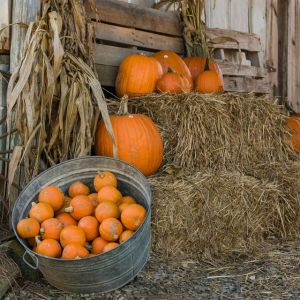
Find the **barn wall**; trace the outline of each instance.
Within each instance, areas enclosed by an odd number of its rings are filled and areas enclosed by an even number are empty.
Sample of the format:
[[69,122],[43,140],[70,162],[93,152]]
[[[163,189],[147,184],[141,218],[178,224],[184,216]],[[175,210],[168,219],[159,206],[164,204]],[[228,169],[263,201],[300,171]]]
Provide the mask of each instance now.
[[[1,0],[0,19],[0,29],[4,28],[5,27],[9,24],[10,24],[11,18],[11,0]],[[5,50],[9,49],[9,29],[5,29],[0,35],[0,50],[7,49]]]

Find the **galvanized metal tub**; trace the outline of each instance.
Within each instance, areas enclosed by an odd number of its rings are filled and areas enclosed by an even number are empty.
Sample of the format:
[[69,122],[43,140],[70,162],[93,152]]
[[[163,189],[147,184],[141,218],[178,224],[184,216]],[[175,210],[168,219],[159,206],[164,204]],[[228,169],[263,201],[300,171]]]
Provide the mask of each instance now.
[[[150,187],[145,176],[132,166],[122,161],[104,157],[94,156],[70,160],[62,163],[51,168],[42,173],[32,180],[24,189],[19,196],[15,203],[12,215],[13,229],[19,241],[26,250],[24,256],[24,260],[34,268],[38,268],[50,284],[63,291],[84,293],[99,292],[107,292],[121,287],[129,282],[141,271],[148,260],[149,256],[151,235],[150,230],[151,208],[151,192]],[[112,172],[117,176],[118,182],[118,187],[124,195],[131,195],[141,204],[147,209],[147,215],[145,221],[129,240],[109,252],[83,259],[74,260],[56,259],[42,256],[32,251],[28,246],[25,240],[21,239],[16,232],[16,226],[19,220],[27,216],[30,208],[32,201],[37,201],[38,194],[41,189],[49,185],[58,185],[64,192],[72,182],[79,180],[87,184],[91,187],[93,178],[98,170],[102,171],[107,170]],[[32,262],[28,263],[28,257],[31,257]]]

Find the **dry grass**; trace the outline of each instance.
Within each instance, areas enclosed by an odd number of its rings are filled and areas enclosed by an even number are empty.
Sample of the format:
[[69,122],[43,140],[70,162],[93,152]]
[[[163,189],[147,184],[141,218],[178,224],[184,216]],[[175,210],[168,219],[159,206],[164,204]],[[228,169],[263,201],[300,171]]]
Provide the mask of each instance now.
[[[163,257],[176,256],[183,256],[196,259],[210,258],[214,256],[230,255],[234,250],[243,253],[248,253],[263,247],[267,238],[274,236],[280,238],[300,238],[300,228],[297,224],[300,214],[300,200],[295,196],[300,190],[285,190],[278,184],[259,179],[236,172],[200,172],[186,173],[176,170],[171,174],[163,174],[149,178],[153,192],[153,249]],[[170,173],[170,167],[166,170]],[[296,174],[300,173],[299,168]]]
[[[259,164],[265,164],[291,160],[295,160],[297,157],[290,147],[288,141],[289,134],[285,128],[286,116],[281,112],[281,107],[272,103],[266,97],[258,97],[253,94],[228,93],[217,95],[203,95],[194,93],[173,96],[168,94],[158,95],[151,95],[133,99],[129,101],[129,108],[131,112],[139,112],[148,114],[155,120],[159,127],[164,140],[165,148],[164,152],[165,162],[196,171],[205,169],[216,170],[235,170],[244,171],[252,168]],[[118,104],[112,101],[109,105],[109,110],[116,111]]]

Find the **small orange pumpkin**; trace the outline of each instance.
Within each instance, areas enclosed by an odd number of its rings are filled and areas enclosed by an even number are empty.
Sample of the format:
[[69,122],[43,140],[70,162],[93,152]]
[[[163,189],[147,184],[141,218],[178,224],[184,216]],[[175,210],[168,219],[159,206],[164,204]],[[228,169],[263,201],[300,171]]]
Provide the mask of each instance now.
[[79,195],[86,195],[86,196],[90,194],[90,190],[88,186],[79,181],[75,181],[77,182],[72,183],[69,188],[68,191],[69,196],[72,198]]
[[66,208],[65,211],[66,212],[70,213],[72,217],[76,220],[80,220],[82,218],[86,216],[92,215],[92,214],[94,210],[94,206],[93,204],[88,197],[89,196],[82,195],[78,195],[72,199],[70,203],[70,207]]
[[190,91],[193,87],[193,82],[191,73],[187,66],[181,57],[174,52],[169,50],[163,50],[153,54],[154,58],[158,60],[162,67],[164,75],[166,73],[167,73],[169,68],[170,68],[175,72],[182,75],[185,79],[186,78],[189,83],[189,89]]
[[86,238],[87,241],[91,241],[95,239],[99,234],[99,223],[97,219],[95,217],[91,216],[84,216],[78,223],[78,227],[79,227],[85,232]]
[[125,232],[124,230],[120,236],[119,240],[120,244],[126,241],[132,236],[134,232],[130,230],[125,230]]
[[103,253],[107,252],[119,246],[119,244],[115,242],[111,242],[106,245],[105,246],[103,250]]
[[129,196],[123,196],[120,203],[121,204],[125,203],[132,204],[136,203],[136,201],[133,197]]
[[223,85],[217,73],[213,71],[205,71],[201,73],[200,73],[196,80],[195,85],[195,89],[200,93],[206,94],[213,93],[217,93],[223,91]]
[[52,210],[57,211],[63,206],[64,200],[64,195],[60,188],[59,188],[56,186],[50,186],[43,188],[40,192],[38,198],[38,202],[42,203],[46,203],[50,205],[54,209]]
[[97,219],[100,223],[105,219],[110,218],[119,218],[120,216],[120,210],[116,203],[115,203],[111,201],[103,201],[105,202],[101,202],[97,207],[95,211],[95,215]]
[[60,234],[60,242],[63,248],[64,247],[71,243],[78,243],[82,245],[83,246],[85,246],[86,242],[86,238],[85,234],[83,230],[77,226],[73,225],[70,225],[63,228]]
[[137,96],[154,92],[157,80],[161,77],[163,73],[160,64],[154,58],[150,57],[140,54],[131,54],[124,59],[121,64],[119,70],[115,83],[117,96],[121,97],[127,94],[129,98]]
[[56,218],[51,218],[46,220],[41,224],[40,233],[43,239],[50,239],[59,240],[60,238],[60,233],[63,228],[63,224]]
[[65,227],[71,225],[77,225],[77,221],[73,218],[72,217],[69,213],[64,213],[66,212],[62,213],[56,216],[57,219],[62,223],[63,227]]
[[121,220],[124,226],[128,229],[134,231],[138,229],[140,225],[144,222],[146,215],[146,209],[142,206],[138,204],[130,204],[129,206],[125,207],[121,214]]
[[105,172],[98,172],[95,177],[94,180],[94,185],[96,192],[100,192],[98,191],[103,187],[108,185],[112,186],[116,188],[117,186],[117,181],[116,176],[112,173],[108,171],[103,171]]
[[118,219],[114,218],[108,218],[104,220],[103,221],[100,226],[99,229],[100,234],[103,239],[109,242],[116,241],[118,240],[123,230],[123,227],[121,223]]
[[53,239],[46,239],[42,241],[37,243],[36,252],[39,254],[50,257],[55,258],[57,258],[61,256],[62,250],[60,245],[58,241]]
[[156,88],[158,92],[163,93],[178,94],[183,93],[187,93],[191,92],[192,88],[192,87],[188,79],[181,74],[175,72],[171,69],[169,69],[168,72],[163,75],[157,82]]
[[219,66],[213,59],[209,59],[204,56],[199,57],[193,56],[189,57],[184,58],[184,61],[188,67],[191,73],[193,80],[195,81],[199,75],[201,73],[205,71],[206,65],[208,62],[208,69],[217,73],[223,86],[224,86],[224,84],[222,72]]
[[92,203],[95,209],[96,206],[97,208],[98,202],[98,194],[96,193],[91,193],[93,194],[89,194],[88,197]]
[[92,253],[94,254],[98,254],[102,253],[104,248],[104,247],[109,243],[100,237],[97,237],[97,238],[93,240],[92,245]]
[[87,249],[80,244],[78,243],[71,243],[67,245],[64,247],[61,258],[64,259],[75,259],[84,258],[89,256],[89,253]]
[[[147,176],[155,173],[160,166],[163,158],[163,143],[157,127],[149,117],[141,114],[128,114],[127,103],[125,98],[123,101],[124,109],[121,115],[111,115],[110,118],[114,133],[119,159],[126,161],[134,166]],[[107,131],[103,121],[101,121],[97,129],[96,136],[96,153],[99,155],[113,157],[113,147],[111,138]]]
[[106,201],[111,201],[118,204],[122,198],[122,195],[120,191],[114,187],[112,186],[106,186],[102,188],[101,188],[99,192],[98,193],[98,202],[100,203]]
[[29,213],[30,218],[34,218],[40,223],[41,223],[45,220],[53,217],[54,215],[54,211],[52,207],[49,204],[45,203],[35,203],[33,202],[30,210]]
[[130,203],[122,203],[119,205],[119,209],[121,213],[126,207],[130,205]]
[[39,222],[36,219],[32,218],[21,219],[17,224],[17,231],[20,237],[24,239],[33,238],[39,234],[40,226]]

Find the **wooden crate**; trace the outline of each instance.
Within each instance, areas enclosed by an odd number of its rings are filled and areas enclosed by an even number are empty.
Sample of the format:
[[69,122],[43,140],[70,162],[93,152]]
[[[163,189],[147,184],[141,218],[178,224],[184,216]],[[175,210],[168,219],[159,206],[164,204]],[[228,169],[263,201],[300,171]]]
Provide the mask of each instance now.
[[[116,0],[97,0],[97,6],[102,23],[95,21],[96,44],[95,51],[95,61],[100,80],[103,86],[114,86],[116,75],[121,61],[128,55],[132,53],[141,53],[150,54],[157,51],[166,49],[174,51],[181,55],[184,55],[184,45],[182,35],[182,29],[177,12],[166,12],[134,5]],[[231,30],[215,29],[208,29],[207,34],[210,39],[223,36],[235,39],[239,43],[233,42],[228,42],[217,44],[213,44],[215,57],[221,68],[224,75],[225,91],[270,93],[270,85],[268,75],[263,66],[262,57],[262,49],[259,37],[254,34],[249,34]],[[242,63],[239,62],[242,57]]]

